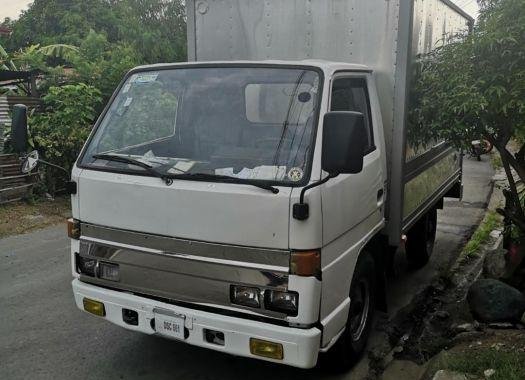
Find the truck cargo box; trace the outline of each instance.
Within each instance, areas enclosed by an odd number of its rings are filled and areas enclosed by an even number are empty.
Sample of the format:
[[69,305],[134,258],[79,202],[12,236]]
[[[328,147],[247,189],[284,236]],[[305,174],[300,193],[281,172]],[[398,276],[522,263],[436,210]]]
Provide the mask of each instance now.
[[277,60],[307,60],[311,59],[363,64],[373,69],[378,88],[387,146],[389,179],[388,187],[387,230],[392,244],[397,244],[401,235],[430,207],[445,195],[461,178],[461,155],[443,141],[410,144],[407,120],[410,95],[410,77],[418,57],[433,50],[458,33],[468,32],[474,20],[449,0],[259,0],[246,1],[234,0],[187,0],[188,34],[188,57],[190,61]]

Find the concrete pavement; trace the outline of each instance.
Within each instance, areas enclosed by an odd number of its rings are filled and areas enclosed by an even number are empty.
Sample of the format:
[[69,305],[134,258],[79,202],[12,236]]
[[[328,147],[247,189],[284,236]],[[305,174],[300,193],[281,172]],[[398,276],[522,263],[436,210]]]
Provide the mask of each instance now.
[[[307,371],[231,356],[125,330],[77,310],[73,300],[70,283],[71,277],[69,246],[64,224],[24,235],[14,236],[0,240],[0,379],[230,379],[277,379],[360,378],[360,365],[352,373],[341,375],[326,375],[318,369]],[[430,265],[418,272],[406,272],[404,261],[400,256],[397,261],[399,275],[390,285],[390,311],[391,315],[411,301],[411,296],[438,274],[442,267],[453,261],[465,239],[482,218],[491,187],[492,170],[487,157],[481,162],[465,159],[465,202],[447,201],[445,210],[439,213],[438,241]]]

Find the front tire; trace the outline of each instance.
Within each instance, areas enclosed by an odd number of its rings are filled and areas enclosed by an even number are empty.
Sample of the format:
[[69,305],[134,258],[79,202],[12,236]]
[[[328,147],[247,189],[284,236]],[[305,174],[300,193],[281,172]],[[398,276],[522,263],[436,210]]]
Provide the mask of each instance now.
[[437,209],[432,208],[413,226],[407,234],[407,241],[405,247],[407,260],[411,269],[419,269],[425,266],[429,261],[432,254],[436,237],[437,221]]
[[367,341],[370,333],[375,306],[376,296],[376,274],[374,261],[369,253],[363,252],[360,256],[356,265],[350,291],[350,306],[348,319],[346,325],[346,329],[335,344],[326,355],[327,365],[332,369],[338,372],[350,369],[357,361],[365,350]]

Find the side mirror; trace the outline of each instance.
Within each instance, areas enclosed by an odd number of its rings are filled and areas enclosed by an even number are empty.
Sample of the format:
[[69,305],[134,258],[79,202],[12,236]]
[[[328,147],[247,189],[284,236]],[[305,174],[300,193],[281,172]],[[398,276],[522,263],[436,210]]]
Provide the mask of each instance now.
[[22,160],[21,167],[21,171],[25,174],[30,173],[39,163],[59,170],[63,172],[68,180],[65,181],[65,187],[66,193],[72,195],[77,193],[77,183],[69,179],[70,174],[68,170],[62,167],[46,161],[40,158],[38,151],[34,150],[25,156]]
[[21,165],[21,169],[22,173],[27,174],[31,172],[38,164],[39,160],[39,155],[38,151],[34,150],[24,157]]
[[368,142],[368,135],[363,114],[358,112],[330,112],[325,115],[324,119],[322,153],[322,169],[333,176],[340,174],[355,174],[361,172],[363,168],[364,154],[366,146]]

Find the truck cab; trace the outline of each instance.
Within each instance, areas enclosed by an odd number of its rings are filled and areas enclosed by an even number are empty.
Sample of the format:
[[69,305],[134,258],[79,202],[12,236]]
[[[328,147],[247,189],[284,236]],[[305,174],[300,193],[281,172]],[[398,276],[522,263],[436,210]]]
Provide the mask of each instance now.
[[[73,287],[78,308],[89,311],[94,307],[104,318],[123,327],[149,334],[160,334],[193,344],[244,356],[253,356],[305,368],[314,366],[320,349],[328,349],[350,322],[356,335],[368,327],[373,291],[367,288],[357,289],[361,301],[350,320],[350,288],[359,253],[384,226],[385,173],[386,165],[383,129],[373,72],[365,66],[317,61],[265,62],[222,62],[143,66],[130,71],[113,97],[80,156],[72,175],[78,190],[73,197],[73,215],[77,239],[72,239]],[[349,147],[354,151],[351,172],[345,173],[345,154],[336,154]],[[308,215],[296,215],[297,205],[307,205]],[[322,162],[335,159],[328,173]],[[306,186],[325,182],[308,190]]]

